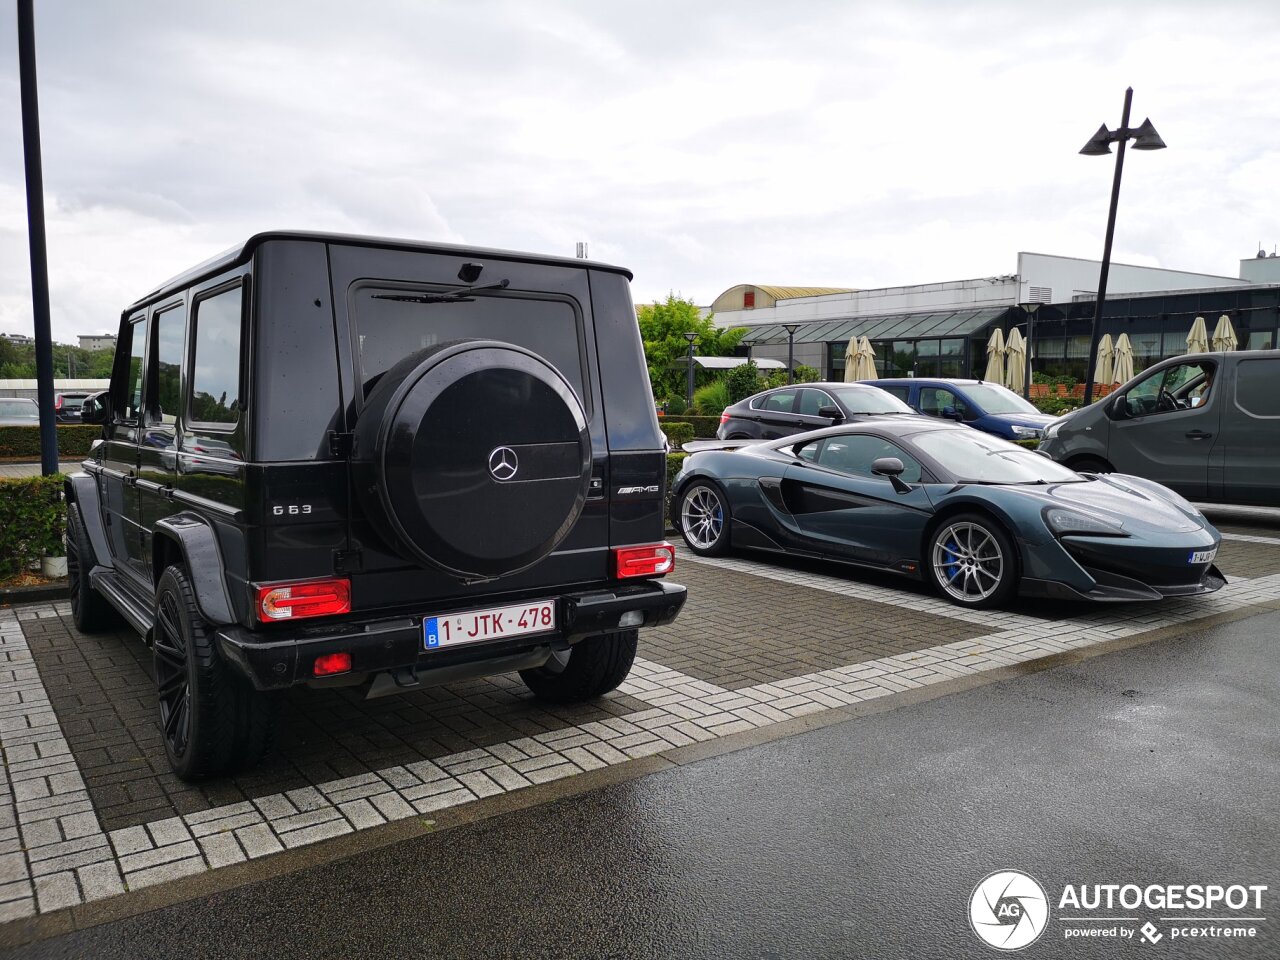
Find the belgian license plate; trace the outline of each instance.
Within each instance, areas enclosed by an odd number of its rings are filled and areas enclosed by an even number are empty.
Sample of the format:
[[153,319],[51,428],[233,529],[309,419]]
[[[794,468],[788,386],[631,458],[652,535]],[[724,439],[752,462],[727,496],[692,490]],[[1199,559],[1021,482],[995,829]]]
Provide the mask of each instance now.
[[425,617],[423,624],[424,649],[431,650],[452,646],[550,632],[556,630],[555,601],[541,601],[435,617]]
[[1217,548],[1204,551],[1192,552],[1189,559],[1189,564],[1193,565],[1212,562],[1216,556]]

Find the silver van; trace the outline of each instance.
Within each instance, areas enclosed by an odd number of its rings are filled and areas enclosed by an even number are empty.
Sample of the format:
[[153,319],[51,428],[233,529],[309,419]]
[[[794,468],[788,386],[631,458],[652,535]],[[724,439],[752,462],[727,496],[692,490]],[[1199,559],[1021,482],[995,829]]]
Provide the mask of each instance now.
[[1280,507],[1280,350],[1197,353],[1168,359],[1149,367],[1111,395],[1048,425],[1040,449],[1056,460],[1082,472],[1118,472],[1155,480],[1192,500]]

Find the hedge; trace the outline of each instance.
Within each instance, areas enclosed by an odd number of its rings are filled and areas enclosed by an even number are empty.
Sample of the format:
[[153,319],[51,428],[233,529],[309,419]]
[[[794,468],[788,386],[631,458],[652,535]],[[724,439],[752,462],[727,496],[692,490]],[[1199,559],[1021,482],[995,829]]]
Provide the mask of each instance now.
[[[692,425],[695,439],[715,439],[720,423],[719,416],[712,417],[688,415],[681,415],[671,419]],[[666,417],[659,417],[659,423],[660,427],[664,425]]]
[[46,556],[61,556],[64,552],[63,540],[65,513],[62,493],[64,477],[58,474],[47,476],[0,479],[0,577],[8,578],[19,574],[30,568]]
[[[39,459],[41,455],[40,433],[38,426],[0,426],[0,458],[26,458]],[[82,457],[88,455],[92,442],[102,436],[102,428],[97,425],[68,424],[57,426],[59,457]]]
[[692,441],[695,436],[693,424],[683,421],[670,422],[663,419],[660,423],[660,428],[667,438],[672,450],[679,450],[684,443]]

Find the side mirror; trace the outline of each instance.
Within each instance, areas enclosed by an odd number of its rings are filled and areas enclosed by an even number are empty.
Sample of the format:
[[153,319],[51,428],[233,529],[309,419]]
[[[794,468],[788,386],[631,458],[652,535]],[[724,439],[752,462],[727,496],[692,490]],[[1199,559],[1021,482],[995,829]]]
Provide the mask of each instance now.
[[952,405],[944,407],[941,414],[943,418],[958,421],[962,420],[962,415],[957,411],[956,407]]
[[1109,419],[1116,420],[1128,419],[1127,401],[1124,395],[1119,395],[1105,407],[1105,412]]
[[817,415],[824,418],[830,419],[834,422],[843,420],[844,416],[840,408],[835,405],[824,405],[819,408]]
[[903,494],[910,492],[912,487],[900,478],[905,469],[903,462],[897,457],[882,457],[872,462],[872,474],[887,477],[890,481],[896,493]]
[[103,424],[111,420],[110,401],[109,392],[103,391],[86,397],[81,408],[81,422],[91,424]]

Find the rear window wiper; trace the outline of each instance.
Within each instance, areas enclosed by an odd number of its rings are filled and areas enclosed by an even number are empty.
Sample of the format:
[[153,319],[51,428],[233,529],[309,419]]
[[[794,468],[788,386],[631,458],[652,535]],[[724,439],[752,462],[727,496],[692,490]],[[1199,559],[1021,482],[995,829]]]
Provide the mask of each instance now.
[[485,285],[465,286],[443,291],[418,294],[389,294],[373,295],[372,299],[385,299],[393,301],[424,304],[443,303],[472,302],[475,298],[470,295],[482,291],[506,289],[510,282],[507,278],[497,282]]

